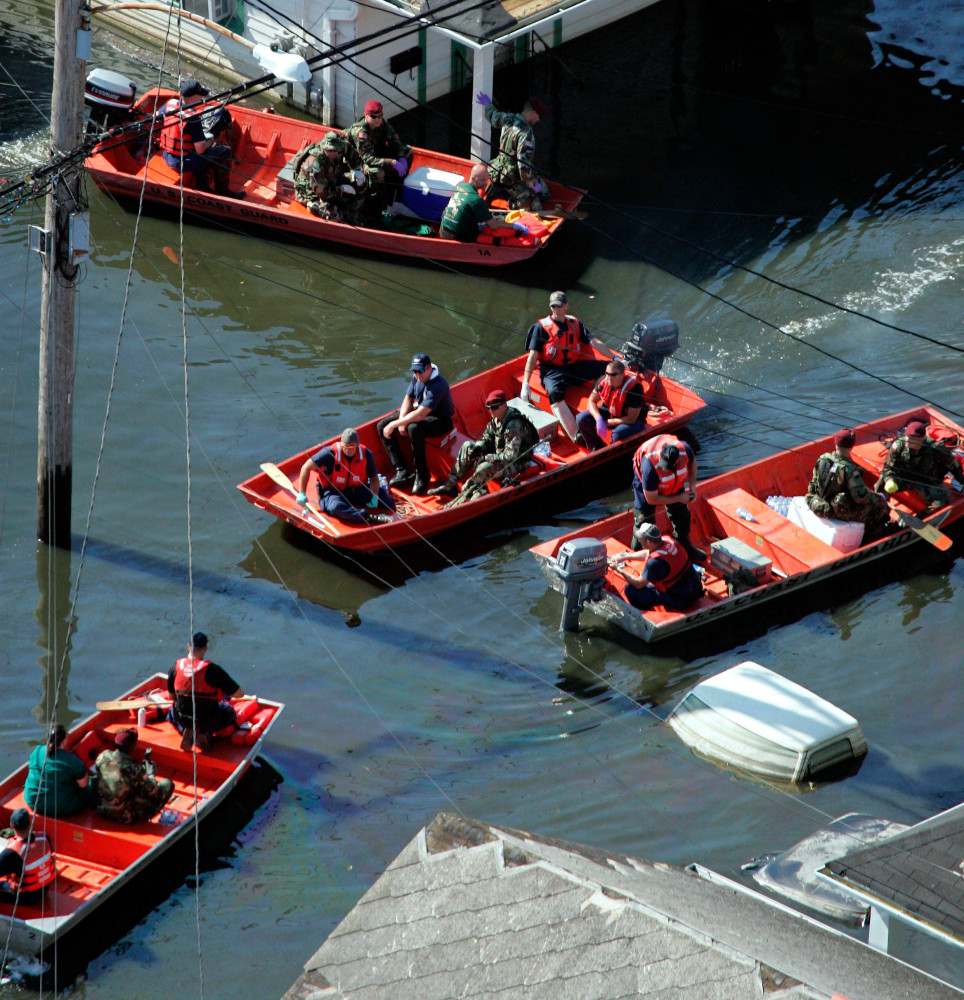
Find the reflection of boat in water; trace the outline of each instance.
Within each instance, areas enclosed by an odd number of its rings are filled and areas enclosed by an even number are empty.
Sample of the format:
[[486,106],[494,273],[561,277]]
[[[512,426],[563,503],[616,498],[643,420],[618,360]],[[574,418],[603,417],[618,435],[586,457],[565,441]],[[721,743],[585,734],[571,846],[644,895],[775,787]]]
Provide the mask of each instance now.
[[[691,508],[694,543],[713,553],[705,569],[703,596],[688,611],[636,610],[625,598],[625,582],[607,563],[607,559],[630,548],[634,516],[630,510],[537,545],[532,550],[551,586],[567,595],[563,623],[573,628],[583,605],[649,644],[682,637],[689,643],[698,636],[720,646],[734,643],[732,628],[741,627],[741,634],[765,631],[777,616],[796,617],[831,603],[843,593],[861,593],[877,584],[884,570],[903,576],[938,560],[943,552],[920,535],[929,536],[942,547],[950,541],[937,530],[964,516],[964,494],[951,490],[951,503],[920,522],[910,511],[922,505],[912,496],[893,504],[904,527],[874,542],[831,545],[790,518],[834,535],[842,522],[820,520],[797,501],[786,516],[767,504],[767,498],[797,497],[806,491],[817,457],[835,448],[832,435],[758,461],[700,483]],[[859,426],[852,458],[875,479],[881,470],[888,441],[913,417],[963,436],[964,429],[930,407],[896,414]],[[671,531],[662,511],[657,520],[663,531]]]
[[[416,147],[410,171],[404,182],[399,213],[384,224],[424,230],[427,235],[396,229],[356,226],[317,217],[294,198],[294,183],[289,161],[303,148],[322,139],[332,128],[233,103],[229,108],[233,119],[230,188],[245,192],[243,200],[195,189],[167,164],[157,149],[145,150],[146,134],[139,130],[125,137],[109,137],[95,148],[86,161],[86,168],[100,188],[119,198],[144,199],[149,203],[177,209],[182,203],[187,214],[237,226],[256,226],[269,230],[273,236],[304,237],[348,245],[358,249],[412,258],[492,266],[518,262],[534,256],[581,201],[583,192],[551,181],[546,212],[540,216],[547,233],[541,238],[516,234],[495,237],[494,242],[465,243],[438,237],[438,222],[453,184],[468,177],[472,165],[469,160]],[[139,98],[130,110],[129,119],[147,124],[155,113],[162,114],[167,101],[177,96],[172,90],[152,89]],[[155,140],[161,127],[154,126]]]
[[[480,436],[489,420],[484,400],[492,390],[502,389],[513,406],[523,409],[537,426],[543,439],[518,483],[502,485],[489,481],[486,494],[469,502],[448,506],[448,497],[412,495],[400,489],[395,491],[399,515],[391,522],[375,526],[353,526],[299,507],[294,500],[294,489],[287,489],[263,471],[238,485],[249,501],[338,549],[354,552],[387,552],[458,528],[480,533],[485,525],[504,526],[508,509],[538,499],[541,515],[550,512],[555,504],[570,504],[575,490],[589,479],[598,494],[599,477],[615,462],[625,462],[644,437],[682,428],[705,403],[683,386],[648,370],[639,375],[647,405],[663,408],[648,415],[646,431],[595,451],[571,441],[560,429],[537,375],[531,376],[532,404],[529,408],[518,400],[526,354],[451,386],[456,412],[456,428],[443,438],[427,440],[426,454],[432,479],[445,480],[463,442]],[[391,467],[384,449],[377,439],[377,418],[357,427],[362,444],[373,450],[381,472],[391,474]],[[316,445],[278,463],[282,478],[297,481],[302,465],[323,445]],[[584,409],[592,385],[569,388],[566,399],[573,411]],[[313,479],[308,495],[314,495]]]
[[[196,828],[206,854],[231,839],[280,779],[271,768],[254,758],[284,705],[256,698],[239,710],[239,718],[250,712],[246,727],[230,739],[215,740],[210,751],[195,755],[180,748],[181,737],[159,708],[148,707],[146,724],[138,725],[136,711],[101,710],[73,727],[64,745],[90,766],[100,751],[113,746],[114,733],[137,724],[138,742],[133,755],[139,761],[149,749],[159,776],[172,778],[175,792],[159,816],[144,822],[120,824],[99,816],[91,808],[67,817],[35,816],[33,830],[46,833],[52,844],[56,875],[42,899],[0,903],[0,934],[13,953],[53,964],[58,982],[66,982],[178,884],[194,868]],[[0,783],[0,826],[9,826],[12,812],[25,805],[22,792],[27,772],[26,763]],[[166,675],[156,674],[121,696],[137,705],[165,700],[152,692],[166,691]]]

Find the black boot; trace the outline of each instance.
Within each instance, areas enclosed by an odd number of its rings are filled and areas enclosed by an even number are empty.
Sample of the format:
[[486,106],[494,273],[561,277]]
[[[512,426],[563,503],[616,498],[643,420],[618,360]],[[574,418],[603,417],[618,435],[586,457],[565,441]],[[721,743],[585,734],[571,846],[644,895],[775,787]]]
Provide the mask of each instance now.
[[693,563],[704,564],[707,560],[707,553],[703,550],[693,545],[689,538],[679,539],[681,545],[688,556]]
[[459,495],[458,479],[450,475],[445,481],[438,486],[428,490],[428,495],[455,497]]

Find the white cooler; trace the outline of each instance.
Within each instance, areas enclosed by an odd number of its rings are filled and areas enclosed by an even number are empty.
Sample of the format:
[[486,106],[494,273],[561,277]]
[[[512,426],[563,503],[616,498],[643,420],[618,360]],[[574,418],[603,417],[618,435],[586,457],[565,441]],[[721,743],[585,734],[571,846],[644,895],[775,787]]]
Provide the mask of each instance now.
[[464,180],[461,174],[444,171],[430,167],[419,167],[408,174],[403,181],[402,200],[404,205],[419,218],[435,222],[439,221],[456,185]]
[[812,512],[807,505],[805,496],[797,496],[792,498],[787,514],[790,521],[839,551],[847,553],[857,549],[862,543],[865,526],[863,522],[847,522],[832,518],[823,518]]

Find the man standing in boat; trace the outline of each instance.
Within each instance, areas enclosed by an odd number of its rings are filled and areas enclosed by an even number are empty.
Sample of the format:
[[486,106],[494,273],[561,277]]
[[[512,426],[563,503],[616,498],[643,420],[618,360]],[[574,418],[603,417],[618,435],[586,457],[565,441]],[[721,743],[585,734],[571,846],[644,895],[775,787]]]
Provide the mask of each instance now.
[[[691,517],[689,506],[696,497],[697,463],[692,447],[674,435],[662,434],[642,442],[633,456],[634,525],[655,522],[656,506],[664,505],[680,545],[694,563],[706,562],[706,553],[692,544],[690,539]],[[637,551],[640,547],[640,539],[634,534],[632,548]]]
[[476,242],[481,229],[502,230],[528,236],[529,228],[521,222],[508,223],[502,218],[493,216],[480,193],[487,186],[488,174],[484,164],[476,164],[471,168],[469,180],[457,183],[442,215],[439,232],[442,237],[468,243]]
[[385,207],[393,202],[399,185],[411,167],[414,153],[411,147],[402,143],[394,129],[384,116],[382,103],[375,99],[370,99],[365,104],[364,117],[350,126],[346,133],[347,140],[360,157],[369,183],[368,213],[377,217]]
[[194,176],[196,187],[201,190],[210,189],[216,194],[234,198],[244,198],[244,192],[231,192],[229,188],[231,150],[227,145],[216,144],[215,137],[206,135],[200,107],[210,92],[195,79],[183,84],[180,90],[180,103],[169,102],[159,140],[162,154],[166,163],[179,173],[191,172]]
[[590,448],[595,451],[610,443],[615,443],[644,430],[647,411],[641,382],[635,375],[626,372],[626,366],[621,359],[614,357],[607,363],[605,374],[597,383],[588,400],[587,410],[578,415],[577,424],[579,431]]
[[[501,477],[503,482],[521,474],[528,464],[533,450],[539,439],[538,431],[528,418],[508,405],[506,393],[501,388],[488,393],[485,403],[491,418],[480,439],[464,442],[446,481],[428,492],[433,495],[457,497],[459,504],[486,493],[485,484],[491,479]],[[458,483],[474,464],[475,469],[460,496]]]
[[835,451],[821,455],[815,465],[806,498],[807,504],[811,511],[821,517],[834,518],[844,521],[861,521],[867,526],[867,534],[880,535],[889,519],[890,510],[883,498],[866,487],[860,468],[851,459],[851,450],[855,443],[855,431],[850,427],[838,431],[834,436]]
[[329,131],[319,143],[311,144],[295,156],[291,162],[294,178],[295,198],[307,207],[312,214],[333,221],[357,225],[361,217],[361,208],[366,181],[359,156],[348,144],[344,136],[335,131]]
[[[430,479],[425,450],[425,439],[445,436],[452,430],[455,408],[449,385],[426,353],[417,353],[412,360],[412,379],[399,409],[378,422],[377,430],[395,470],[390,486],[402,487],[415,478],[411,491],[414,496],[427,494]],[[407,468],[400,444],[400,435],[407,435],[412,447],[414,473]]]
[[[689,609],[703,594],[702,581],[687,553],[679,541],[668,535],[662,535],[656,524],[644,522],[634,527],[634,542],[638,543],[639,550],[621,553],[610,558],[609,564],[627,583],[625,590],[626,600],[634,607],[644,611],[659,607],[680,611]],[[645,559],[641,573],[634,572],[626,564]]]
[[500,128],[499,151],[488,167],[490,182],[484,198],[489,205],[496,198],[506,198],[510,209],[529,209],[537,212],[541,210],[543,200],[548,194],[547,186],[538,176],[534,167],[534,154],[535,146],[534,127],[549,111],[538,97],[532,96],[527,99],[520,114],[497,111],[486,93],[480,92],[476,97],[476,102],[483,107],[486,119],[495,127]]
[[[578,431],[575,417],[565,400],[566,390],[571,386],[578,386],[600,378],[615,355],[602,341],[591,336],[583,323],[576,317],[567,315],[567,297],[564,291],[554,291],[549,298],[550,315],[532,325],[527,334],[525,346],[529,353],[526,359],[520,394],[521,400],[531,402],[529,379],[538,362],[541,383],[546,391],[551,408],[569,438],[576,443],[585,443]],[[604,360],[582,354],[582,345],[592,345],[608,359]]]
[[[922,420],[911,420],[888,450],[881,473],[874,490],[886,489],[891,493],[907,489],[919,491],[926,502],[925,515],[933,513],[948,503],[948,493],[942,484],[947,474],[958,477],[962,474],[961,464],[953,453],[926,438],[926,426]],[[889,486],[887,481],[893,481],[894,487]]]
[[209,749],[212,735],[229,735],[237,726],[237,715],[228,700],[244,697],[244,692],[225,670],[206,658],[208,639],[204,632],[194,632],[186,657],[179,658],[169,672],[167,686],[174,702],[168,718],[183,735],[180,749],[188,751],[194,744],[202,751]]
[[11,828],[0,832],[0,844],[3,848],[0,852],[0,899],[17,899],[25,903],[38,899],[54,880],[56,873],[52,844],[45,832],[31,833],[31,812],[22,806],[11,813]]
[[319,505],[324,512],[346,523],[358,525],[387,523],[392,521],[395,502],[386,487],[380,487],[374,454],[360,442],[358,432],[353,428],[345,428],[338,443],[323,448],[304,462],[300,472],[296,501],[304,506],[308,501],[306,491],[312,471],[318,474]]

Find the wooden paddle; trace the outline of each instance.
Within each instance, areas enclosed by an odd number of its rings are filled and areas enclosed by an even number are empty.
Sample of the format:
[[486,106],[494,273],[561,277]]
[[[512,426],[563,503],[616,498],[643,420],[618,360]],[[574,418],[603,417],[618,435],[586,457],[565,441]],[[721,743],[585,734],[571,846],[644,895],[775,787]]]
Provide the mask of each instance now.
[[[278,485],[291,492],[296,498],[299,492],[289,477],[273,463],[261,463],[260,468]],[[320,524],[324,530],[331,534],[338,536],[342,533],[333,523],[326,518],[316,506],[309,503],[305,507]]]
[[580,221],[585,220],[588,216],[588,212],[581,209],[575,209],[571,210],[560,207],[553,209],[545,208],[534,214],[551,217],[557,217],[566,220],[575,220]]
[[167,708],[171,706],[171,701],[156,701],[147,697],[126,699],[101,701],[96,702],[96,709],[99,711],[113,711],[136,710],[141,708],[154,707],[162,707]]
[[893,508],[904,526],[909,528],[920,537],[937,548],[941,551],[947,551],[952,545],[952,539],[940,531],[936,526],[926,523],[911,513],[903,511],[892,504]]

